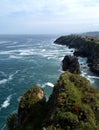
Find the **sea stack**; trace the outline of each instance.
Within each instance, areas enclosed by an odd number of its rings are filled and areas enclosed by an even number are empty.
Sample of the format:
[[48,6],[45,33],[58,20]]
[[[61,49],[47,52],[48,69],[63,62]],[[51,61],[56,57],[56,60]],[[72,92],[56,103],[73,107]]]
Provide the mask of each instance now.
[[68,71],[72,73],[79,74],[80,74],[80,66],[78,60],[78,58],[76,56],[66,55],[62,61],[62,67],[63,71]]

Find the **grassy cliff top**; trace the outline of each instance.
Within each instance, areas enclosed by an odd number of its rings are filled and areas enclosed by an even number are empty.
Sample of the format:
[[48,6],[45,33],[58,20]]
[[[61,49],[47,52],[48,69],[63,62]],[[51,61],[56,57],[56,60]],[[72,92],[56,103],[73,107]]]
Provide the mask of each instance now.
[[[88,80],[78,74],[73,74],[69,72],[66,72],[62,74],[57,82],[54,87],[52,94],[47,103],[44,99],[44,90],[39,87],[34,87],[24,94],[23,95],[20,102],[18,114],[15,116],[10,116],[9,120],[8,125],[10,128],[10,130],[60,130],[99,130],[99,90],[96,89],[92,87],[91,86]],[[18,122],[16,125],[16,121]]]

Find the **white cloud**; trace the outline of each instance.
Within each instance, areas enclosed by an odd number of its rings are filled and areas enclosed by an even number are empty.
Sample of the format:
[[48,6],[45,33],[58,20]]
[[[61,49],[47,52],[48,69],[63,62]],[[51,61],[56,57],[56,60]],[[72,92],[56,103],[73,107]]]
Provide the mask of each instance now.
[[99,0],[57,0],[2,0],[4,1],[0,1],[0,17],[1,21],[0,22],[0,26],[6,25],[6,28],[8,25],[8,30],[12,25],[14,28],[14,33],[16,29],[15,27],[24,28],[25,30],[29,30],[38,29],[38,33],[40,28],[44,28],[48,30],[55,28],[54,30],[56,30],[57,26],[59,28],[60,26],[59,32],[63,27],[63,31],[64,31],[68,29],[69,31],[70,27],[75,30],[76,30],[76,27],[79,30],[84,29],[90,29],[89,26],[94,25],[94,29],[96,24],[97,26],[95,27],[99,29],[98,22],[99,24]]

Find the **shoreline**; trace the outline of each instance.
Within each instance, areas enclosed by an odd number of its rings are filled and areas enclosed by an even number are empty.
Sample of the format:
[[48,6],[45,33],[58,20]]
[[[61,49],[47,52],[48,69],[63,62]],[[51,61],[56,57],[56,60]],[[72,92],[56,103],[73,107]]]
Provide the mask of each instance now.
[[98,42],[99,44],[99,39],[95,37],[91,37],[82,35],[65,35],[67,36],[62,36],[56,39],[54,42],[56,44],[68,46],[70,48],[74,48],[75,50],[73,54],[78,57],[80,56],[81,57],[86,57],[87,59],[87,63],[90,68],[91,71],[96,74],[99,75],[99,46]]

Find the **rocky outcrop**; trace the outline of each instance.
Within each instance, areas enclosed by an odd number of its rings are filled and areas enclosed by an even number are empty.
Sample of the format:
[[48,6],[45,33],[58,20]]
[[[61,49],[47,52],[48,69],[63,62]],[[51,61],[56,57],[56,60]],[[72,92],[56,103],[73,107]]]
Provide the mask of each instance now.
[[89,81],[77,74],[72,74],[68,72],[66,72],[61,75],[57,83],[54,88],[53,92],[49,100],[48,104],[49,106],[48,115],[45,120],[44,129],[42,130],[98,130],[99,128],[99,91],[91,87]]
[[57,39],[56,39],[55,43],[57,44],[66,45],[71,48],[75,48],[75,50],[74,55],[76,56],[87,57],[88,61],[87,59],[88,66],[89,66],[91,71],[99,75],[99,40],[94,37],[83,36],[77,35],[70,35],[68,36],[63,36]]
[[[49,99],[47,103],[45,100],[45,97],[43,89],[39,87],[34,87],[29,90],[24,94],[23,95],[20,102],[18,112],[16,116],[11,115],[8,124],[8,126],[9,130],[98,130],[99,128],[99,90],[95,90],[97,89],[91,87],[89,81],[82,77],[78,74],[73,74],[69,72],[66,72],[62,74],[54,87],[52,94]],[[17,124],[15,121],[17,118]]]
[[41,130],[42,127],[41,127],[43,119],[44,119],[47,111],[46,102],[44,91],[41,87],[35,86],[37,87],[30,88],[27,92],[23,94],[19,104],[18,111],[18,112],[15,117],[13,113],[9,118],[8,116],[7,125],[9,129],[10,130]]
[[72,73],[76,73],[79,74],[80,72],[80,68],[78,60],[79,59],[75,56],[67,55],[67,57],[66,55],[62,61],[62,67],[63,71],[68,71]]
[[[18,110],[18,123],[19,127],[22,127],[22,129],[25,127],[29,128],[27,126],[27,121],[30,126],[31,122],[29,121],[33,120],[31,121],[36,123],[35,124],[33,127],[35,128],[38,127],[38,123],[39,125],[41,124],[39,119],[38,121],[38,118],[39,114],[41,119],[42,117],[40,116],[44,116],[43,110],[46,102],[45,97],[44,90],[42,88],[38,87],[33,87],[35,88],[30,88],[32,89],[28,90],[28,92],[23,95],[20,102]],[[21,126],[23,125],[24,127]]]

